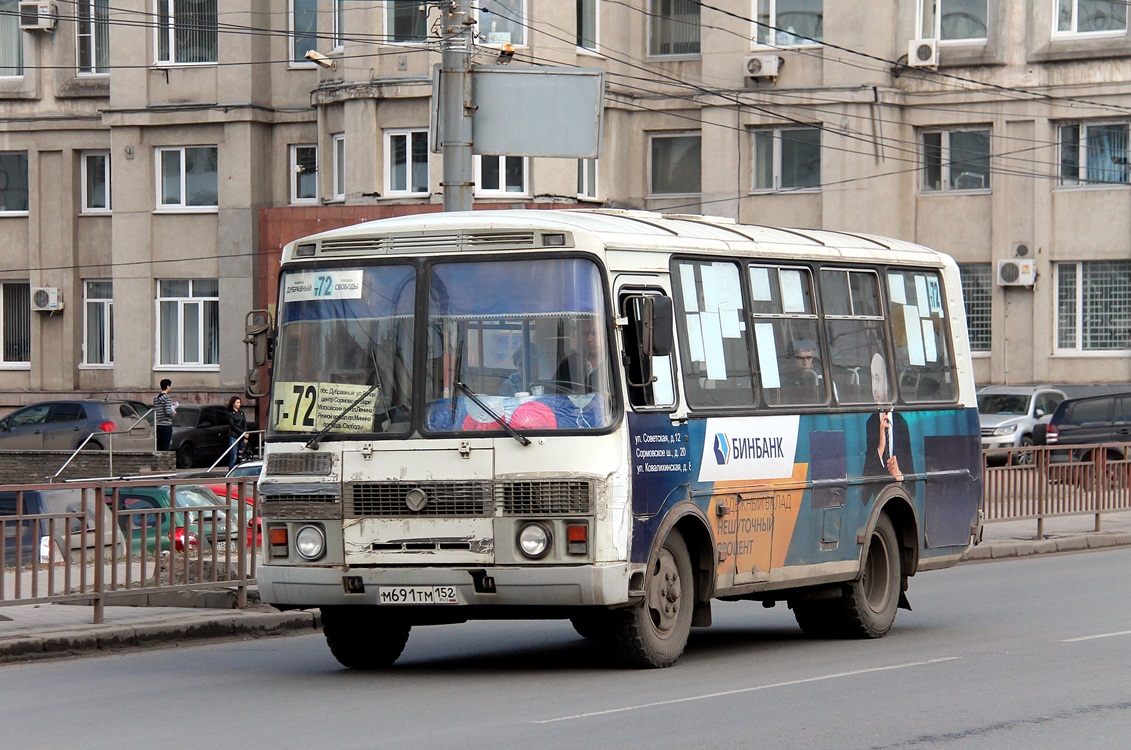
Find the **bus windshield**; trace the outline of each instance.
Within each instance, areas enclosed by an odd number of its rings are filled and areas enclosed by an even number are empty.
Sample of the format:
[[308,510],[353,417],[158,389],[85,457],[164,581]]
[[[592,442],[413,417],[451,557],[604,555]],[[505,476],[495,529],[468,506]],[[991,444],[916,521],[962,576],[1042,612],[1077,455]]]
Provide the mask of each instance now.
[[[403,435],[419,428],[428,433],[504,432],[500,419],[518,431],[604,429],[613,423],[617,408],[602,273],[593,261],[579,258],[542,258],[525,260],[436,261],[422,271],[415,265],[393,263],[356,268],[296,269],[283,274],[272,397],[271,434]],[[415,337],[424,335],[425,373],[414,374]],[[419,283],[427,300],[422,327],[415,324]],[[424,413],[414,414],[413,403],[424,404]]]

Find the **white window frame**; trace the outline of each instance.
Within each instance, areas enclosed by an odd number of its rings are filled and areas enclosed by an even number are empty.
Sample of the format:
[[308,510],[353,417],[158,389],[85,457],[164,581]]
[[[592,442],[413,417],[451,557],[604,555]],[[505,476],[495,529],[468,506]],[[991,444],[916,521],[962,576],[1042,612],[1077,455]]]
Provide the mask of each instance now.
[[398,6],[411,8],[415,12],[419,12],[419,7],[423,4],[415,0],[384,0],[384,30],[386,43],[396,45],[419,45],[428,40],[428,23],[427,14],[424,14],[425,23],[423,36],[417,39],[394,40],[394,9]]
[[[186,204],[186,178],[185,161],[186,149],[193,148],[211,149],[216,151],[218,164],[218,147],[213,145],[201,145],[197,146],[155,147],[154,151],[156,176],[156,213],[218,213],[219,197],[219,170],[217,166],[217,177],[216,181],[217,203],[205,205]],[[162,155],[168,152],[180,152],[180,165],[179,170],[180,184],[179,189],[181,198],[179,203],[164,203],[162,199],[163,173],[163,160]]]
[[[576,34],[577,48],[579,52],[599,54],[600,44],[600,11],[601,3],[597,0],[578,0],[578,7],[583,8],[591,16],[593,28],[593,39],[586,39],[583,35],[581,12],[578,13]],[[587,40],[592,46],[580,43]]]
[[[498,17],[512,23],[520,30],[522,37],[520,41],[516,41],[512,38],[506,40],[494,35],[507,32],[492,29],[492,18],[493,12],[476,8],[473,13],[477,23],[479,44],[486,47],[497,48],[509,43],[516,48],[521,48],[529,46],[530,28],[531,24],[528,4],[528,0],[505,0],[519,3],[519,19],[515,21],[509,9],[504,13],[499,13]],[[493,0],[487,7],[492,8],[500,5],[499,0]]]
[[598,184],[599,172],[599,160],[594,158],[577,159],[578,167],[578,187],[577,198],[584,200],[599,200]]
[[[1123,36],[1128,33],[1127,14],[1124,18],[1124,27],[1120,29],[1108,29],[1093,31],[1078,31],[1079,25],[1080,2],[1090,0],[1067,0],[1071,5],[1069,24],[1070,28],[1066,29],[1060,29],[1060,6],[1066,0],[1051,0],[1052,6],[1052,35],[1057,38],[1076,37],[1084,37],[1089,38]],[[1120,0],[1114,0],[1111,5],[1124,5]]]
[[[114,366],[113,350],[114,338],[113,313],[113,299],[112,286],[109,298],[99,295],[91,288],[97,284],[113,284],[111,279],[89,279],[84,281],[84,290],[82,364],[83,369],[108,369]],[[97,359],[92,358],[89,344],[91,340],[92,326],[97,324],[104,333],[101,349],[97,354]]]
[[315,62],[305,58],[305,50],[300,54],[298,46],[299,39],[297,9],[296,3],[303,2],[313,6],[314,27],[310,32],[304,31],[303,36],[304,43],[310,37],[310,50],[317,50],[319,40],[318,7],[317,0],[288,0],[288,46],[290,58],[288,68],[309,69],[318,66]]
[[959,263],[960,280],[962,287],[964,304],[968,326],[971,355],[986,357],[991,353],[993,341],[992,318],[994,274],[992,262]]
[[[22,32],[19,27],[18,6],[18,0],[0,0],[6,13],[0,16],[0,70],[7,68],[16,69],[16,73],[0,74],[0,80],[22,78],[24,74],[24,52],[23,48],[25,36],[29,39],[31,35]],[[5,34],[10,35],[8,39],[2,38]]]
[[[1058,261],[1053,263],[1054,279],[1053,299],[1054,303],[1053,318],[1053,355],[1092,356],[1125,356],[1131,352],[1131,348],[1083,348],[1085,330],[1091,330],[1093,326],[1085,326],[1084,283],[1084,265],[1114,263],[1128,265],[1123,276],[1124,286],[1120,293],[1093,292],[1092,296],[1103,300],[1104,313],[1118,319],[1122,317],[1124,311],[1115,309],[1118,300],[1119,307],[1131,289],[1131,262],[1123,258],[1115,259],[1098,259],[1087,261]],[[1061,291],[1063,270],[1069,267],[1074,269],[1073,317],[1075,321],[1073,335],[1075,346],[1062,346]],[[1109,269],[1101,268],[1100,278],[1111,279],[1119,277]],[[1111,327],[1106,322],[1097,322],[1095,328],[1102,331]]]
[[[215,54],[215,59],[202,61],[181,61],[176,58],[176,0],[154,0],[156,10],[153,21],[155,38],[154,47],[155,63],[159,66],[176,66],[217,65],[219,56],[219,34],[218,30],[219,16],[219,0],[216,0],[217,4],[215,27],[217,38]],[[161,11],[163,4],[168,6],[168,24],[163,24],[161,18]],[[168,54],[166,58],[162,59],[160,48],[162,37],[168,46]]]
[[[701,131],[666,131],[649,134],[647,149],[647,195],[651,198],[664,198],[686,196],[698,196],[702,194],[702,136]],[[653,146],[656,141],[663,140],[672,140],[691,137],[698,139],[700,144],[700,161],[698,166],[699,172],[697,176],[700,184],[700,190],[692,192],[654,192],[654,158]]]
[[346,0],[333,0],[332,21],[333,51],[340,51],[344,49],[345,43],[346,20],[345,17],[345,4]]
[[[105,214],[112,212],[111,163],[111,153],[107,150],[80,151],[81,214]],[[101,170],[105,186],[105,206],[91,206],[91,197],[88,189],[89,181],[92,170],[92,161],[96,159],[102,159]]]
[[[993,130],[987,126],[971,126],[969,127],[941,128],[923,128],[918,134],[920,178],[920,193],[932,195],[963,193],[987,193],[992,191],[993,159]],[[983,132],[987,134],[987,157],[989,161],[985,184],[967,188],[950,186],[950,175],[952,162],[950,141],[952,134],[961,132]],[[940,149],[940,186],[936,188],[929,187],[927,183],[927,156],[926,135],[936,133],[941,134]]]
[[[777,192],[800,193],[820,192],[821,188],[820,166],[823,155],[820,136],[821,128],[813,126],[800,126],[796,127],[768,128],[758,128],[751,131],[751,193],[772,193]],[[815,131],[818,136],[817,148],[818,156],[818,180],[815,186],[783,186],[782,152],[783,148],[783,132]],[[771,175],[771,186],[758,186],[757,181],[759,171],[758,150],[756,145],[759,137],[767,135],[772,136]]]
[[[109,0],[75,0],[76,70],[78,76],[104,76],[109,74]],[[87,50],[89,59],[83,59],[83,39],[87,40]],[[99,66],[100,55],[106,58],[103,64]],[[98,43],[101,36],[105,49]],[[85,10],[85,17],[79,14]]]
[[333,154],[333,198],[336,200],[344,200],[345,196],[345,133],[337,133],[332,136]]
[[[477,155],[473,157],[474,164],[475,196],[483,197],[529,198],[531,189],[530,184],[530,157],[482,156]],[[522,186],[520,191],[507,191],[505,182],[506,176],[505,162],[501,161],[508,158],[522,158]],[[491,159],[500,160],[499,167],[500,180],[502,184],[502,189],[483,189],[482,168],[484,159]]]
[[[25,167],[25,183],[22,189],[29,207],[25,208],[17,209],[7,209],[3,207],[9,204],[9,200],[5,198],[2,191],[7,186],[0,186],[0,216],[25,216],[29,215],[30,203],[30,181],[31,177],[30,170],[30,159],[27,151],[0,151],[0,161],[7,161],[14,156],[18,158],[22,154]],[[4,168],[1,164],[0,168]]]
[[[290,144],[289,149],[290,203],[300,205],[318,204],[319,200],[319,187],[318,183],[319,161],[320,162],[317,144]],[[300,162],[299,155],[299,150],[314,150],[314,163],[313,178],[314,188],[313,195],[307,196],[300,196],[300,177],[309,173]]]
[[[32,353],[30,295],[30,283],[25,281],[6,281],[0,281],[0,370],[30,370]],[[15,314],[23,316],[17,323],[22,323],[25,328],[21,333],[26,336],[27,360],[8,360],[8,343],[5,339],[6,333],[11,327],[5,317],[10,307]],[[13,295],[17,286],[24,287],[23,299],[6,300],[8,295]]]
[[[430,169],[429,131],[425,129],[390,129],[385,131],[384,155],[385,195],[391,197],[421,197],[430,195],[431,176]],[[415,165],[412,159],[412,141],[423,137],[425,148],[424,153],[425,157],[424,166],[429,181],[424,191],[414,190],[412,184],[412,177]],[[405,166],[404,182],[406,189],[399,190],[394,188],[393,140],[404,139],[405,143],[407,160]]]
[[[206,294],[202,291],[198,294],[196,288],[199,283],[210,282],[218,287],[218,279],[158,279],[155,303],[155,319],[157,323],[155,333],[155,351],[154,370],[167,370],[219,371],[219,340],[221,328],[219,321],[219,296]],[[166,306],[176,311],[175,325],[177,338],[174,348],[174,362],[162,362],[162,338],[164,331],[164,310]],[[185,323],[193,319],[198,331],[196,351],[187,352]],[[165,293],[165,283],[186,282],[190,285],[188,297]],[[205,342],[210,335],[216,341],[215,362],[206,362]],[[210,304],[214,306],[215,329],[210,333],[206,331],[208,316],[205,311]]]
[[[1126,142],[1124,148],[1124,159],[1131,158],[1131,125],[1126,121],[1077,121],[1061,123],[1057,129],[1058,158],[1057,165],[1057,187],[1076,189],[1081,188],[1114,188],[1127,187],[1131,182],[1131,166],[1123,165],[1126,179],[1122,181],[1112,181],[1094,180],[1089,178],[1088,151],[1089,131],[1097,127],[1119,125],[1126,129]],[[1065,178],[1064,130],[1068,128],[1077,128],[1076,146],[1077,152],[1076,177],[1069,179]]]
[[978,37],[958,37],[942,39],[942,19],[946,14],[942,11],[953,0],[918,0],[916,11],[916,27],[919,38],[934,39],[945,45],[958,44],[983,43],[987,41],[989,22],[989,0],[982,0],[984,4],[986,34]]
[[[824,39],[816,40],[790,33],[786,30],[776,30],[780,28],[778,21],[778,4],[790,0],[751,0],[751,18],[757,21],[762,20],[761,7],[764,3],[768,6],[762,22],[772,28],[765,28],[756,22],[752,23],[751,44],[752,49],[768,49],[820,47]],[[772,35],[772,41],[760,41],[761,34]],[[824,0],[821,0],[821,8],[822,38],[823,32]]]

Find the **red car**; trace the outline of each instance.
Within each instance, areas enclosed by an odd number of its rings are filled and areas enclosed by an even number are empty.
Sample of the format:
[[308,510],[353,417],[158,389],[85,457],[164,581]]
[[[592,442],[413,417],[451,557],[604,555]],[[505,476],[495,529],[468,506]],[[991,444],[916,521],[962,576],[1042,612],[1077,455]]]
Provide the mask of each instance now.
[[[245,497],[246,503],[250,506],[245,513],[248,518],[247,527],[247,545],[252,546],[261,546],[262,542],[261,519],[254,514],[254,496],[251,492],[251,486],[255,482],[248,482],[245,486],[249,488],[248,493]],[[238,518],[239,484],[217,483],[208,485],[211,490],[221,497],[227,497],[231,502],[230,517],[234,520]],[[257,479],[262,472],[263,464],[262,460],[254,460],[239,464],[229,471],[226,477],[231,478],[245,477]]]

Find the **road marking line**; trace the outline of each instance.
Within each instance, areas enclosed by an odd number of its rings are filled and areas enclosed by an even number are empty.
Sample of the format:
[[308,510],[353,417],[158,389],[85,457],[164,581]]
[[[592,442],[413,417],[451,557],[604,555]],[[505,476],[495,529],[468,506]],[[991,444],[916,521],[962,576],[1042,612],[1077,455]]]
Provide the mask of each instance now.
[[1062,639],[1061,642],[1070,643],[1078,642],[1102,638],[1114,637],[1118,636],[1131,635],[1131,630],[1126,631],[1121,631],[1080,637],[1068,639]]
[[624,712],[675,704],[729,696],[777,688],[793,686],[839,678],[856,676],[871,673],[896,670],[945,662],[964,658],[957,656],[952,656],[914,662],[842,672],[783,682],[719,692],[604,710],[577,714],[542,720],[531,720],[530,723],[545,724]]

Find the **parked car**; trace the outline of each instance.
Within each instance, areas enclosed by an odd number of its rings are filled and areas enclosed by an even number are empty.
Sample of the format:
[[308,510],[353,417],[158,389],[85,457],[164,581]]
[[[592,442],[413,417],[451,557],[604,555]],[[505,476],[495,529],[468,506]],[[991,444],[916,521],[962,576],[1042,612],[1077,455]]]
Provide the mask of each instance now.
[[[979,390],[977,398],[982,449],[1022,448],[1034,445],[1034,431],[1037,426],[1047,424],[1057,406],[1066,399],[1066,393],[1046,385],[1030,386],[988,386]],[[1015,463],[1031,463],[1032,452],[1022,452],[991,454],[986,458],[990,463],[1004,462],[1012,458]]]
[[[180,551],[185,548],[206,550],[211,548],[212,541],[228,542],[234,529],[229,530],[228,514],[224,507],[228,505],[228,499],[219,497],[206,486],[196,485],[178,485],[175,489],[175,499],[170,501],[170,487],[166,485],[119,487],[117,491],[118,525],[129,542],[132,553],[137,553],[144,549],[149,552],[173,549]],[[106,502],[111,504],[114,492],[107,490]]]
[[79,447],[88,436],[93,436],[86,445],[86,449],[100,450],[109,449],[131,451],[153,451],[155,447],[155,429],[137,413],[129,402],[118,400],[58,400],[39,403],[24,407],[0,419],[0,450],[51,450],[72,451]]
[[[226,414],[226,406],[218,405],[189,405],[181,404],[177,409],[177,413],[173,419],[173,433],[170,449],[176,452],[177,468],[191,468],[195,466],[208,466],[215,462],[228,447],[229,429]],[[252,431],[257,428],[249,421],[247,430]]]
[[[234,522],[238,517],[238,504],[240,500],[239,484],[218,483],[209,485],[210,489],[219,496],[229,498],[230,502],[229,515]],[[241,463],[234,467],[226,474],[226,478],[252,477],[257,480],[262,473],[263,467],[263,461],[258,459]],[[261,545],[262,541],[261,518],[257,515],[253,515],[253,509],[249,508],[246,513],[248,517],[247,526],[247,545]],[[250,505],[254,504],[254,496],[249,493],[243,499]]]
[[[1071,463],[1095,464],[1102,456],[1109,461],[1122,461],[1129,457],[1125,443],[1131,442],[1131,392],[1065,399],[1056,409],[1045,427],[1037,432],[1037,443],[1053,446],[1070,446],[1067,450],[1050,452],[1050,470],[1054,477],[1062,477],[1073,481],[1092,482],[1092,471],[1072,472],[1063,465]],[[1123,484],[1125,480],[1125,465],[1115,465],[1109,471],[1111,484]],[[1102,449],[1093,446],[1107,443]],[[1072,448],[1072,446],[1090,446],[1094,447]]]
[[[112,548],[116,546],[119,555],[125,555],[125,541],[120,531],[114,526],[112,511],[99,501],[97,492],[88,489],[84,513],[82,489],[68,488],[22,491],[23,513],[27,515],[54,514],[72,514],[68,517],[15,520],[18,494],[15,490],[0,491],[0,520],[4,528],[4,565],[14,564],[18,556],[20,563],[80,561],[93,562],[111,554]],[[103,512],[101,545],[98,538],[95,513],[99,511]]]

